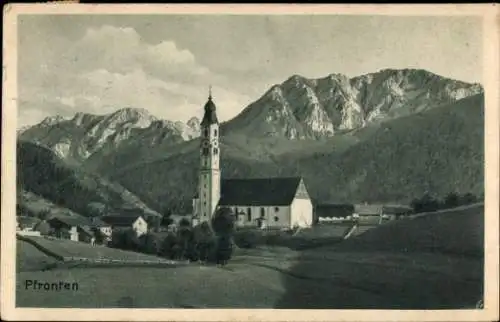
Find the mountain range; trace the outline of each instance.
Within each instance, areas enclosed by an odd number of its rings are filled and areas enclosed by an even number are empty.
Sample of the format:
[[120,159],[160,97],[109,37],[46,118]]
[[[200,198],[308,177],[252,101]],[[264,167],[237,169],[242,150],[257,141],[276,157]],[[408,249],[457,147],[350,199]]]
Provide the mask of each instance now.
[[[481,85],[452,80],[423,70],[387,70],[351,78],[336,73],[316,80],[295,75],[271,88],[234,118],[221,124],[221,164],[223,177],[255,177],[302,174],[314,199],[325,202],[356,202],[369,201],[406,202],[427,192],[440,198],[451,191],[483,194],[484,156],[483,147],[484,115],[484,97]],[[73,118],[50,117],[38,124],[18,133],[19,141],[32,142],[53,152],[60,160],[85,172],[122,186],[156,211],[162,212],[169,209],[181,212],[190,211],[190,199],[195,190],[198,161],[199,120],[194,116],[187,124],[158,119],[143,109],[122,108],[109,115],[76,114]]]

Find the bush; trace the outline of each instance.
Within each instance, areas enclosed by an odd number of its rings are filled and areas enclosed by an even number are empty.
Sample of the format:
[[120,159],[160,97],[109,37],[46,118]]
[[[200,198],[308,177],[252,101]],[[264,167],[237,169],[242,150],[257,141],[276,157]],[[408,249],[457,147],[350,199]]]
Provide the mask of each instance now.
[[243,248],[253,248],[260,244],[264,243],[262,234],[258,231],[252,230],[243,230],[239,231],[234,232],[234,241],[237,246]]
[[233,246],[232,242],[231,237],[226,235],[227,236],[218,236],[217,241],[216,254],[215,252],[216,262],[218,264],[224,265],[228,263],[227,262],[231,257],[233,250]]
[[161,248],[162,244],[160,239],[159,236],[153,233],[148,233],[139,237],[140,247],[141,252],[147,253],[148,254],[152,254],[156,255],[160,253]]
[[125,250],[131,250],[136,251],[140,249],[140,242],[136,232],[132,229],[126,229],[124,230],[117,230],[113,231],[112,235],[112,239],[110,243],[111,247],[117,248]]
[[193,228],[193,238],[192,242],[194,245],[194,250],[196,257],[194,256],[189,259],[194,260],[209,261],[210,255],[214,250],[215,246],[215,237],[208,223],[204,222]]
[[444,208],[452,208],[456,207],[460,205],[460,198],[458,194],[451,192],[453,193],[450,193],[445,197],[444,202],[443,204]]
[[176,244],[177,240],[177,236],[173,233],[169,233],[163,240],[160,247],[160,251],[159,252],[161,256],[163,256],[167,258],[174,259],[175,255],[174,251],[174,247]]
[[235,216],[232,211],[228,208],[219,208],[216,212],[212,219],[212,226],[214,233],[218,236],[233,235],[234,231],[235,223]]
[[46,221],[42,221],[36,226],[36,230],[39,231],[42,236],[49,236],[53,232],[51,227]]
[[466,193],[466,194],[460,197],[460,204],[465,205],[472,204],[478,202],[478,198],[474,195],[471,193]]

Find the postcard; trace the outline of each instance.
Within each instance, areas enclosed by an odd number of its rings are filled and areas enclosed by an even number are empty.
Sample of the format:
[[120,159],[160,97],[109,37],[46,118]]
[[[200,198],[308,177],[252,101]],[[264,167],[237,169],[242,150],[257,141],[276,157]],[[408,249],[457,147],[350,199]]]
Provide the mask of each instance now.
[[498,320],[499,72],[498,8],[495,4],[461,5],[144,4],[107,4],[35,3],[4,6],[2,144],[1,295],[2,319],[31,321],[234,321],[483,321]]

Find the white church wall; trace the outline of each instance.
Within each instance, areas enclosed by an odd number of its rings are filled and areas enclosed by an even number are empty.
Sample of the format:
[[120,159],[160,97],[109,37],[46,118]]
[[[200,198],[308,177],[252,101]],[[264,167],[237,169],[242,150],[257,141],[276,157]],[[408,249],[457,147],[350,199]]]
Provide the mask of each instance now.
[[299,199],[295,198],[291,205],[291,226],[308,227],[312,226],[313,220],[313,208],[312,203],[310,199]]
[[[226,206],[239,215],[238,216],[237,226],[242,227],[257,227],[258,223],[257,219],[261,217],[262,208],[264,211],[264,223],[265,227],[274,228],[283,228],[290,227],[290,206],[251,206],[239,205],[237,206],[233,205],[231,206]],[[250,208],[250,217],[249,219],[248,212]]]

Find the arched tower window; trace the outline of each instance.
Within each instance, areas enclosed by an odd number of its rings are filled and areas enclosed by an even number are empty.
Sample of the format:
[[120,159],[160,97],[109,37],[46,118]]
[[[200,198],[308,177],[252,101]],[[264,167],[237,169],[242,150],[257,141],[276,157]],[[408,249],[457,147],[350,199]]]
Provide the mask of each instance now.
[[247,220],[250,221],[252,220],[251,212],[251,208],[249,206],[247,209]]
[[207,137],[209,136],[209,132],[208,129],[205,129],[204,132],[204,136]]

